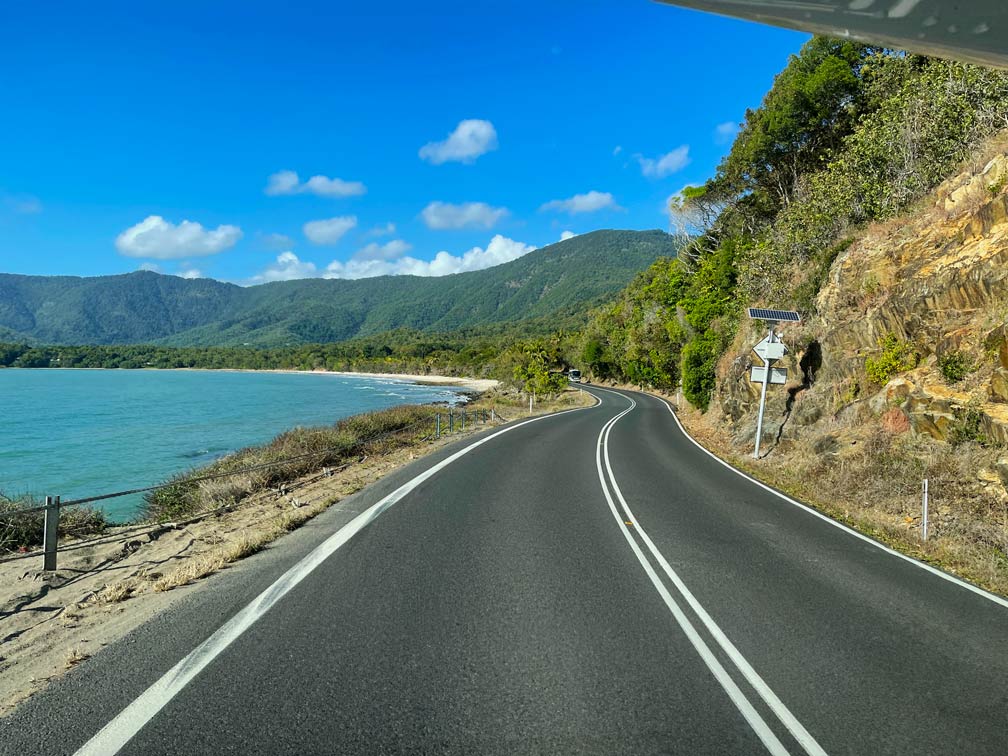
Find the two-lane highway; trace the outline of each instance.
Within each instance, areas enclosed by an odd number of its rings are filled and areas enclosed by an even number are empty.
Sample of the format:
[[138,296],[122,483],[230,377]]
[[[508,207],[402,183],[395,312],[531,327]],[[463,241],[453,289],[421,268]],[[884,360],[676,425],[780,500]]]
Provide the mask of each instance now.
[[[727,469],[684,437],[666,403],[649,396],[592,388],[600,406],[508,426],[459,443],[361,492],[354,503],[357,518],[317,533],[297,554],[282,559],[283,542],[228,573],[240,602],[192,601],[95,658],[2,723],[0,747],[4,752],[165,753],[914,753],[1008,753],[1008,604],[934,574],[799,507]],[[121,692],[98,687],[126,666]],[[159,633],[165,647],[150,648]]]

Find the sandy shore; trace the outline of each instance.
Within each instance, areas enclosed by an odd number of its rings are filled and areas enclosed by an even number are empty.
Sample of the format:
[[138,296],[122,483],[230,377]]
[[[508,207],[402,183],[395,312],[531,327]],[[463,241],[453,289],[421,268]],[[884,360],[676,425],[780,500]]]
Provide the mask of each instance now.
[[[491,379],[479,379],[463,377],[398,373],[382,373],[316,370],[267,369],[261,370],[229,368],[214,369],[204,368],[138,368],[142,370],[161,370],[199,372],[299,374],[326,375],[395,380],[422,385],[456,386],[472,392],[483,392],[498,387],[499,381]],[[69,369],[82,369],[80,368],[65,368]]]
[[424,385],[434,385],[457,386],[469,390],[482,392],[493,389],[499,384],[498,380],[431,375],[388,373],[364,373],[329,371],[318,371],[335,375],[400,380],[406,382]]

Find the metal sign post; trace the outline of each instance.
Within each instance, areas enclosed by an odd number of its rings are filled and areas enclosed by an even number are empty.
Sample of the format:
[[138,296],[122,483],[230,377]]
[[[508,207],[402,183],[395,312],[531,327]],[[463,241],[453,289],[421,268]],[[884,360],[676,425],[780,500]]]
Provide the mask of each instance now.
[[[753,457],[758,458],[759,454],[767,388],[772,370],[772,361],[767,357],[763,357],[764,361],[764,367],[758,418]],[[774,334],[772,324],[766,341],[759,343],[754,351],[768,340],[772,340]],[[761,354],[758,350],[756,354]]]
[[750,381],[762,383],[753,457],[758,459],[759,456],[767,388],[770,383],[785,384],[787,376],[787,369],[773,367],[773,363],[782,358],[788,353],[786,346],[781,342],[774,329],[779,321],[798,322],[800,318],[797,312],[749,308],[748,313],[751,318],[765,321],[769,326],[768,335],[752,349],[764,362],[762,369],[756,366],[751,367]]

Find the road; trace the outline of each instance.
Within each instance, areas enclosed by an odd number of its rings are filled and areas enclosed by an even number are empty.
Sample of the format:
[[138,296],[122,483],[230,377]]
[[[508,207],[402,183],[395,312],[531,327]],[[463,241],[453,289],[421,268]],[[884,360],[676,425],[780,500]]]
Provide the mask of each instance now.
[[418,461],[357,494],[348,509],[328,513],[279,544],[210,580],[204,590],[99,654],[0,723],[0,753],[249,753],[1006,754],[1008,746],[1008,604],[900,557],[729,470],[683,435],[666,403],[648,395],[591,388],[601,405],[485,432]]

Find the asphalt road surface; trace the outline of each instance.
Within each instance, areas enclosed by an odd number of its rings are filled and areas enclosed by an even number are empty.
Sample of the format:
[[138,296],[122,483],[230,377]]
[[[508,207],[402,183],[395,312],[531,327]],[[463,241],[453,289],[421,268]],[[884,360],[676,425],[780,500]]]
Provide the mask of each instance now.
[[483,432],[398,471],[269,549],[211,579],[189,598],[91,659],[0,723],[0,753],[161,754],[235,753],[962,754],[1008,754],[1008,603],[900,556],[744,478],[699,449],[679,428],[667,404],[651,396],[592,388],[601,405]]

